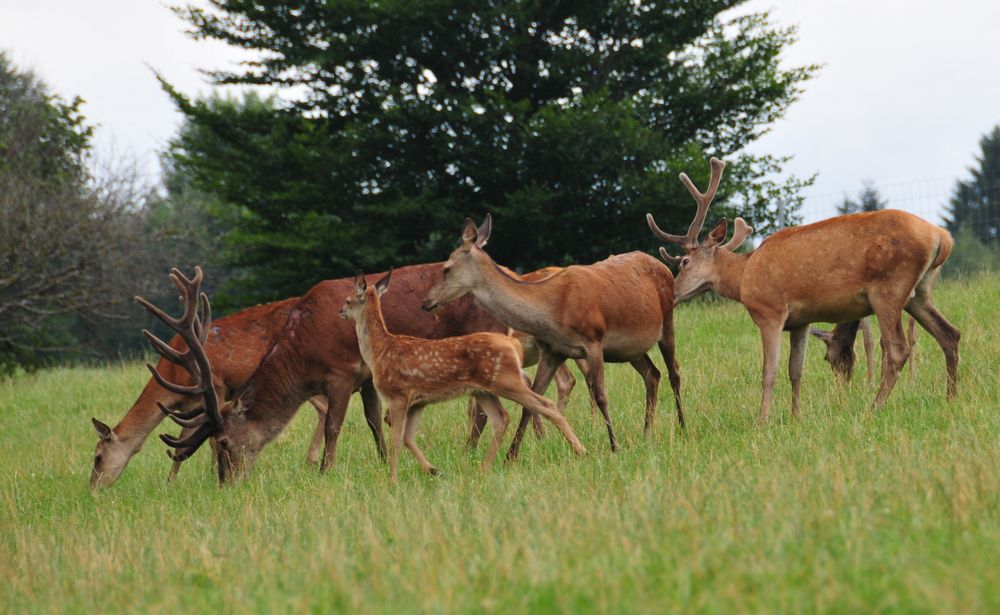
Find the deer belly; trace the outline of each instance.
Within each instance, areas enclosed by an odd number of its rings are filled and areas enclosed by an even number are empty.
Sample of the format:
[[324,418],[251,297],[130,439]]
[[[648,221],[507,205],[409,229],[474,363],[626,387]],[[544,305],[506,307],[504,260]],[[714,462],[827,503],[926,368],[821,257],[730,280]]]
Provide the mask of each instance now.
[[830,297],[819,300],[814,300],[790,303],[785,328],[789,329],[817,322],[834,323],[848,322],[860,319],[871,314],[872,310],[866,294],[859,292]]

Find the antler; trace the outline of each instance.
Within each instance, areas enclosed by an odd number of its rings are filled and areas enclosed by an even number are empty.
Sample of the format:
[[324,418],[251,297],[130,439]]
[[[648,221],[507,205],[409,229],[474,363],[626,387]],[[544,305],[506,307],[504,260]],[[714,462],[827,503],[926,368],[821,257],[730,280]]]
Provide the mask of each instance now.
[[211,321],[211,308],[207,295],[199,291],[204,272],[196,266],[194,278],[190,280],[176,268],[171,269],[170,278],[179,291],[184,310],[181,318],[173,318],[142,297],[134,297],[147,311],[179,334],[187,346],[187,351],[179,352],[144,328],[142,333],[160,355],[188,371],[194,383],[190,386],[180,385],[165,379],[151,364],[146,364],[154,378],[163,388],[183,395],[202,395],[205,402],[205,408],[184,412],[172,411],[157,401],[161,411],[182,427],[196,427],[195,431],[185,438],[177,438],[163,433],[160,437],[167,445],[178,451],[170,456],[178,462],[191,456],[206,439],[222,428],[222,420],[218,398],[213,384],[210,364],[204,348]]
[[651,214],[647,213],[647,222],[652,232],[663,241],[683,245],[687,250],[692,250],[698,246],[698,236],[702,229],[710,205],[716,193],[720,183],[725,163],[713,156],[710,161],[711,169],[711,177],[708,189],[705,193],[699,192],[685,172],[680,174],[680,180],[695,199],[698,207],[696,215],[687,232],[684,236],[670,234],[663,231],[657,226]]
[[734,221],[734,231],[730,241],[720,247],[730,251],[734,251],[739,248],[742,244],[752,233],[754,229],[748,225],[742,217],[737,217]]

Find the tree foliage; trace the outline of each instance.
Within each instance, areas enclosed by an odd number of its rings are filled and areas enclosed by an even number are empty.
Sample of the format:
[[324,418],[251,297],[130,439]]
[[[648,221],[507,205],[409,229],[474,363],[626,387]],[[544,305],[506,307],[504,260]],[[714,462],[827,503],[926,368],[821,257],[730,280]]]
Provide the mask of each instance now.
[[[120,322],[130,314],[122,305],[134,294],[144,290],[143,283],[154,268],[146,237],[141,205],[145,192],[135,175],[114,168],[92,174],[89,157],[91,130],[80,110],[83,101],[79,97],[67,102],[51,94],[46,86],[29,71],[19,70],[0,52],[0,373],[17,366],[33,367],[55,357],[112,355],[124,338]],[[137,328],[130,329],[132,340],[137,336]]]
[[231,300],[246,302],[300,292],[318,279],[408,262],[443,258],[453,245],[464,216],[495,215],[491,251],[500,262],[519,268],[597,260],[611,253],[654,247],[642,218],[650,210],[669,227],[686,228],[695,206],[675,177],[682,170],[704,183],[710,154],[731,162],[718,209],[737,207],[762,232],[773,226],[775,195],[793,207],[806,180],[771,181],[783,159],[743,153],[794,100],[816,67],[781,67],[780,52],[795,39],[793,30],[773,27],[766,14],[719,17],[743,0],[458,2],[453,0],[277,2],[263,4],[246,0],[212,0],[209,9],[193,6],[176,9],[192,25],[192,34],[255,52],[257,58],[235,69],[210,72],[214,84],[268,86],[279,91],[274,99],[192,100],[163,83],[188,121],[171,151],[175,163],[203,191],[233,205],[226,252],[243,275]]
[[842,215],[863,212],[867,212],[878,211],[886,208],[888,201],[884,199],[872,180],[864,180],[862,183],[862,188],[857,197],[857,200],[853,200],[845,195],[843,201],[837,208],[838,213]]
[[981,242],[994,247],[1000,245],[1000,124],[980,139],[980,153],[976,158],[976,164],[969,169],[970,179],[958,180],[953,191],[948,210],[947,227],[953,234],[970,233]]

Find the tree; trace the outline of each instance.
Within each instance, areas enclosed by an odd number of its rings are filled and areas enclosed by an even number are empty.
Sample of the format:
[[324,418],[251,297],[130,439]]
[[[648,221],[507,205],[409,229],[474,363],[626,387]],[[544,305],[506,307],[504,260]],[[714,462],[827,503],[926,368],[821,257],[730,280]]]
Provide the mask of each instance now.
[[837,208],[838,214],[843,215],[861,212],[865,212],[878,211],[883,209],[887,206],[888,202],[883,198],[872,180],[864,180],[862,183],[862,189],[858,194],[857,201],[852,200],[845,195],[843,202]]
[[976,165],[968,169],[972,178],[957,181],[949,205],[946,224],[949,230],[956,235],[970,232],[982,243],[992,246],[997,246],[1000,239],[1000,124],[980,139],[980,153],[976,158]]
[[53,95],[30,71],[16,70],[5,54],[0,53],[0,372],[9,371],[14,365],[37,366],[55,353],[99,353],[119,339],[116,331],[108,332],[108,324],[125,315],[119,306],[141,289],[151,263],[142,235],[141,202],[145,192],[132,175],[115,170],[91,174],[87,158],[92,130],[80,112],[81,98],[65,101]]
[[717,213],[736,206],[763,233],[774,226],[776,196],[795,208],[804,180],[771,181],[784,159],[742,153],[796,98],[815,66],[782,68],[779,55],[794,39],[794,30],[773,28],[766,13],[724,19],[718,15],[743,0],[496,2],[429,1],[259,3],[248,0],[214,0],[208,10],[193,5],[177,10],[193,26],[193,36],[218,40],[259,54],[239,69],[209,72],[216,85],[268,86],[280,92],[273,100],[249,97],[242,101],[192,100],[163,83],[189,123],[171,150],[174,161],[194,178],[197,187],[235,206],[234,229],[226,237],[227,252],[246,275],[232,301],[250,302],[300,292],[319,279],[413,261],[439,259],[451,249],[463,218],[493,212],[496,226],[490,249],[499,261],[519,268],[597,260],[613,252],[655,247],[642,216],[654,210],[663,224],[686,229],[695,206],[675,177],[681,170],[704,182],[709,154],[731,161]]

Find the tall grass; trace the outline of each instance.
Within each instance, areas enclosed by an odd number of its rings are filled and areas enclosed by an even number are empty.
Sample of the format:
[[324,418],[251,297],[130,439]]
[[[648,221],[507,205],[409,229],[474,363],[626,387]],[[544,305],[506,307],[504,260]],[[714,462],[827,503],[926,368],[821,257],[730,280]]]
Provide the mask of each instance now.
[[304,410],[280,439],[265,450],[249,480],[220,490],[204,453],[187,464],[175,484],[164,482],[169,466],[161,444],[152,437],[115,486],[94,497],[86,488],[95,437],[88,417],[118,420],[148,377],[140,364],[44,371],[0,383],[0,608],[9,611],[327,611],[364,609],[368,611],[783,612],[819,611],[1000,612],[1000,418],[997,381],[1000,362],[999,279],[980,277],[941,284],[937,305],[963,331],[960,394],[954,402],[945,401],[944,359],[929,335],[919,336],[916,377],[903,374],[887,406],[875,414],[869,410],[875,387],[865,381],[863,366],[849,387],[837,388],[817,342],[811,344],[803,385],[803,419],[790,421],[788,379],[781,378],[770,424],[756,426],[761,354],[757,331],[739,305],[724,302],[682,306],[676,314],[688,432],[678,430],[665,377],[654,436],[642,437],[643,385],[628,366],[610,366],[608,378],[612,412],[623,448],[610,454],[603,425],[592,417],[581,382],[567,412],[591,455],[577,460],[552,428],[543,441],[528,435],[520,463],[476,471],[485,447],[471,453],[464,448],[464,400],[433,407],[426,414],[420,438],[425,451],[445,477],[426,477],[404,450],[399,485],[388,484],[386,467],[377,461],[357,400],[352,405],[333,470],[323,477],[303,460],[316,415]]

